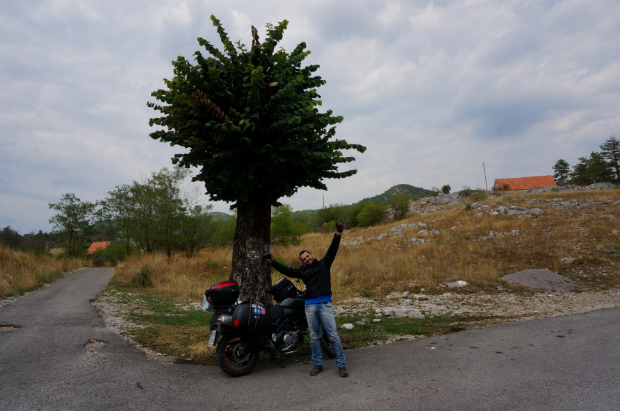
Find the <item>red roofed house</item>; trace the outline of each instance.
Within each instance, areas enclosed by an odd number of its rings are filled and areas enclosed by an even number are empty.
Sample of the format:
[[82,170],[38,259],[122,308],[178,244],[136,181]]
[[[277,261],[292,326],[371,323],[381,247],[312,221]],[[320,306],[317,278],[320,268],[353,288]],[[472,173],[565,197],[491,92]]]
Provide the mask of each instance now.
[[533,188],[538,188],[555,187],[556,183],[551,175],[545,176],[538,176],[517,178],[495,179],[494,189],[502,190],[525,190]]
[[92,254],[96,252],[96,251],[100,249],[104,249],[112,242],[110,241],[105,241],[101,242],[93,242],[90,246],[87,251],[87,254]]

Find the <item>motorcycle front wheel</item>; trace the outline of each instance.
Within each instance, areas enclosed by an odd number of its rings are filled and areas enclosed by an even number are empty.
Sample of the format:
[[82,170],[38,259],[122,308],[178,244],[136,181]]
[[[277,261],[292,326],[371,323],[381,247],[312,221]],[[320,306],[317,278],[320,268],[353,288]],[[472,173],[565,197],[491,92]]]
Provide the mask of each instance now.
[[221,337],[216,350],[216,358],[218,365],[222,371],[233,377],[237,377],[249,374],[257,364],[259,356],[259,351],[254,351],[243,354],[239,353],[243,345],[252,343],[247,337],[228,334]]
[[325,330],[322,327],[322,332],[320,340],[320,345],[322,350],[328,358],[335,358],[335,353],[332,347],[327,334]]

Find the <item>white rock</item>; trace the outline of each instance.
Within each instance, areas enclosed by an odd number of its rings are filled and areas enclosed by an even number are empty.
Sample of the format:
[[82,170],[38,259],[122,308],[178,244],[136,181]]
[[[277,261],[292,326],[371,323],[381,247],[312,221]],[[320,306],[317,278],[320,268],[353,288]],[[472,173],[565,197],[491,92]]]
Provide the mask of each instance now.
[[394,316],[397,318],[402,318],[407,316],[407,311],[403,310],[396,310]]
[[461,288],[469,284],[468,282],[462,280],[458,280],[458,281],[446,283],[447,286],[451,288]]
[[375,309],[375,313],[381,313],[382,311],[382,310],[378,308],[379,309]]
[[401,224],[401,225],[394,227],[391,228],[390,231],[400,231],[406,228],[407,228],[407,224]]
[[377,313],[373,315],[376,317],[382,317],[382,314],[381,313]]
[[418,236],[427,236],[429,234],[427,230],[422,230],[418,232]]
[[403,293],[402,298],[405,299],[409,298],[409,293],[410,292],[406,291],[404,292]]
[[348,330],[352,330],[354,327],[354,325],[349,323],[348,323],[341,325],[341,328]]
[[410,318],[420,319],[424,319],[424,315],[418,310],[410,310],[407,312],[407,316]]
[[616,229],[612,230],[612,235],[616,235],[620,234],[620,231],[618,230],[614,230]]
[[382,321],[379,319],[373,319],[373,323],[379,323]]

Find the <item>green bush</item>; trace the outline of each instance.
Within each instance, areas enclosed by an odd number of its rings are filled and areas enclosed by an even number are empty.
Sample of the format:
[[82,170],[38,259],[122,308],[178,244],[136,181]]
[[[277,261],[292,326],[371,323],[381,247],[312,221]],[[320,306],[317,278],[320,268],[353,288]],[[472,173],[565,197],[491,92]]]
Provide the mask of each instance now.
[[472,191],[471,187],[464,185],[459,193],[461,196],[468,197],[470,196]]
[[292,220],[291,216],[292,208],[290,205],[284,204],[279,207],[272,207],[271,232],[271,242],[284,245],[288,244],[292,244],[296,245],[300,243],[301,237],[304,233],[304,227],[301,222]]
[[401,193],[393,197],[388,200],[388,206],[393,210],[394,221],[399,219],[404,218],[409,210],[409,196],[405,193]]
[[357,221],[359,226],[364,227],[370,226],[377,223],[381,222],[385,217],[386,210],[386,206],[379,204],[375,202],[368,202],[364,207],[361,212],[357,216]]
[[147,267],[142,267],[140,271],[134,275],[130,282],[131,286],[136,287],[141,287],[143,288],[152,287],[153,285],[151,277],[152,274],[150,269]]
[[116,266],[118,262],[124,260],[126,257],[126,253],[127,247],[125,243],[121,242],[112,242],[104,249],[99,249],[94,253],[92,255],[91,259],[94,266],[98,267],[103,266],[107,263],[112,266]]
[[464,209],[466,210],[464,211],[468,211],[471,210],[471,204],[469,203],[467,203]]
[[469,196],[470,199],[475,202],[486,200],[487,196],[486,192],[482,189],[474,189],[476,190],[472,190]]
[[450,185],[449,185],[445,184],[447,185],[442,186],[441,191],[442,189],[443,194],[449,194],[451,190],[451,189]]

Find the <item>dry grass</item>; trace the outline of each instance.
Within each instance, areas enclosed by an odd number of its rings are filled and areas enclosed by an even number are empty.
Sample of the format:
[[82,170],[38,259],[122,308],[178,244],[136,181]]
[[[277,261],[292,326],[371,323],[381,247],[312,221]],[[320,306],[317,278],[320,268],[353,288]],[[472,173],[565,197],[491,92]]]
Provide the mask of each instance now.
[[[612,230],[620,228],[617,220],[611,221],[598,218],[602,215],[620,216],[620,205],[602,205],[592,208],[578,208],[564,209],[554,206],[552,200],[556,198],[600,201],[620,199],[620,190],[600,190],[521,195],[508,194],[487,199],[481,203],[491,205],[500,200],[507,206],[515,205],[543,209],[543,215],[525,219],[516,215],[474,216],[479,210],[464,211],[463,206],[448,208],[422,216],[409,215],[407,219],[366,229],[359,229],[345,232],[340,250],[332,268],[332,287],[335,300],[359,296],[380,298],[394,291],[426,289],[427,293],[440,290],[443,283],[456,280],[465,280],[471,284],[463,291],[490,290],[500,284],[500,276],[528,268],[545,268],[562,273],[574,271],[577,267],[606,266],[613,267],[619,245],[618,235],[612,235]],[[144,266],[152,267],[154,287],[151,292],[163,296],[199,298],[209,284],[228,278],[232,252],[231,248],[217,248],[202,251],[196,258],[189,260],[178,256],[169,261],[162,255],[134,257],[117,267],[117,275],[121,281],[127,282]],[[301,249],[309,249],[317,258],[322,258],[330,243],[332,234],[307,234],[299,246],[273,247],[274,255],[289,265],[298,266],[298,254]],[[406,244],[405,239],[416,237],[420,228],[405,228],[402,236],[392,237],[389,229],[402,223],[424,222],[429,226],[424,229],[441,231],[435,236],[423,237],[428,243],[421,245]],[[491,230],[501,234],[519,230],[521,235],[507,235],[492,239],[483,239]],[[564,257],[581,257],[570,265],[563,264],[560,260]],[[541,199],[542,204],[528,205],[525,201],[536,198]],[[358,245],[350,244],[352,239],[361,237],[364,242]],[[381,240],[375,238],[384,233],[388,236]],[[273,273],[274,281],[282,276],[278,273]]]
[[169,261],[164,253],[145,254],[138,256],[133,256],[118,264],[115,273],[115,278],[122,283],[128,283],[143,267],[147,267],[151,272],[151,278],[153,282],[153,288],[147,291],[153,295],[197,299],[201,297],[205,290],[211,283],[228,279],[232,258],[232,247],[216,247],[202,250],[198,255],[190,259],[175,254]]
[[26,253],[12,250],[6,247],[0,246],[0,297],[5,297],[14,295],[37,288],[43,284],[53,281],[63,276],[65,272],[84,266],[82,259],[60,259],[50,256],[36,256]]

